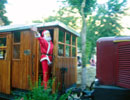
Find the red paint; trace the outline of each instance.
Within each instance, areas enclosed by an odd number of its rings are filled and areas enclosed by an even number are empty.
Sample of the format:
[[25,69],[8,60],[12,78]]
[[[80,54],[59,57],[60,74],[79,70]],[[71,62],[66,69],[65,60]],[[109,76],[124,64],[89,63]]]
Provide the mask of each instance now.
[[[39,36],[41,37],[37,38],[39,40],[41,52],[41,59],[45,59],[41,61],[42,65],[43,75],[43,80],[42,85],[44,85],[45,90],[47,87],[47,83],[49,79],[49,70],[48,65],[49,67],[49,62],[52,62],[53,46],[52,40],[51,42],[50,40],[49,42],[47,41],[44,39],[44,37]],[[49,43],[50,42],[50,48],[49,51],[48,50],[49,46]],[[48,51],[48,53],[46,52]]]
[[[130,42],[126,41],[120,42],[113,42],[116,40],[130,40],[130,37],[107,37],[105,38],[100,38],[97,42],[97,69],[96,76],[99,80],[102,85],[111,85],[123,87],[128,88],[130,88],[130,53]],[[123,55],[125,56],[122,56]]]

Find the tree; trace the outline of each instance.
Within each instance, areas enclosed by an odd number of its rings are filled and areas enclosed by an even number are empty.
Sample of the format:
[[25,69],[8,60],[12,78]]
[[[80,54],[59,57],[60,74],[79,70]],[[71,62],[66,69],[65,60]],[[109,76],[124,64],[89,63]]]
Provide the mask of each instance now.
[[4,14],[6,13],[5,6],[4,4],[7,3],[7,0],[0,0],[0,16],[1,24],[7,25],[11,23],[8,19]]
[[88,35],[86,38],[87,38],[87,42],[90,42],[91,44],[91,48],[87,48],[90,49],[86,51],[92,51],[90,52],[89,52],[88,57],[92,57],[91,56],[94,52],[95,51],[94,48],[96,47],[96,43],[97,39],[101,37],[114,36],[119,36],[121,31],[123,28],[120,22],[121,18],[127,13],[124,12],[128,9],[126,7],[125,9],[126,2],[128,1],[124,0],[121,2],[118,0],[109,0],[109,1],[105,3],[107,4],[98,5],[98,9],[96,14],[95,16],[91,16],[89,17],[87,25],[88,29],[87,31]]
[[87,30],[87,23],[86,19],[88,15],[90,15],[94,9],[96,4],[96,0],[64,0],[64,2],[68,2],[68,5],[72,7],[73,10],[74,8],[78,9],[79,14],[80,13],[82,20],[81,36],[81,46],[82,60],[82,88],[85,88],[86,86],[86,64],[87,60],[86,59],[86,54],[85,56],[86,52],[86,40],[87,32],[86,34]]
[[40,20],[35,20],[31,22],[36,23],[50,22],[58,20],[59,21],[65,24],[66,25],[67,25],[75,29],[80,29],[78,25],[76,23],[79,18],[80,20],[79,16],[75,16],[77,15],[75,10],[73,11],[72,9],[70,14],[70,8],[68,7],[66,8],[62,8],[57,11],[56,15],[50,16],[46,18],[45,17],[42,21]]
[[44,23],[40,20],[34,20],[31,22],[36,23]]
[[[60,21],[69,26],[75,29],[79,28],[78,27],[76,23],[79,18],[78,15],[76,18],[75,14],[76,15],[75,13],[77,13],[73,10],[72,10],[68,7],[64,8],[62,8],[58,10],[57,14],[54,16],[49,16],[48,18],[44,19],[45,22],[56,21],[56,20]],[[70,9],[71,10],[71,14],[70,11]]]

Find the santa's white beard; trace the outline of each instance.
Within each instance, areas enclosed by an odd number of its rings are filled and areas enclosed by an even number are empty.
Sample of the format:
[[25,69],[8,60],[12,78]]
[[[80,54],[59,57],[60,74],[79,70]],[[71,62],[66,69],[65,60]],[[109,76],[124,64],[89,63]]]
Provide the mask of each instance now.
[[46,37],[48,38],[44,38],[45,40],[49,42],[50,40],[51,42],[51,37]]

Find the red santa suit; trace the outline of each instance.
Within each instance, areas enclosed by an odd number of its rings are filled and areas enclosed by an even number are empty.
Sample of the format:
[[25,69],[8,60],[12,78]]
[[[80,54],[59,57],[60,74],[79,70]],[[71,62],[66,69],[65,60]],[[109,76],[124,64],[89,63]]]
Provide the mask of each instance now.
[[41,53],[41,57],[40,61],[42,64],[43,75],[43,79],[42,86],[43,84],[45,89],[46,89],[48,80],[49,79],[48,70],[49,72],[48,64],[49,66],[52,62],[53,47],[53,44],[51,40],[50,33],[48,30],[44,30],[42,33],[42,37],[40,34],[41,33],[37,33],[35,36],[38,40],[40,44]]

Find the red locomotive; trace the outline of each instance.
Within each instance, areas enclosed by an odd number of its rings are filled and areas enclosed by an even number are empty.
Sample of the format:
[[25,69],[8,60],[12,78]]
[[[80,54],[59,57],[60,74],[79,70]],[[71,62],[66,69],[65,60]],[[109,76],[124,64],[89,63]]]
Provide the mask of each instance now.
[[98,84],[96,85],[95,83],[94,96],[94,100],[130,100],[130,37],[106,37],[98,39],[97,44],[97,64],[96,77],[98,80]]

